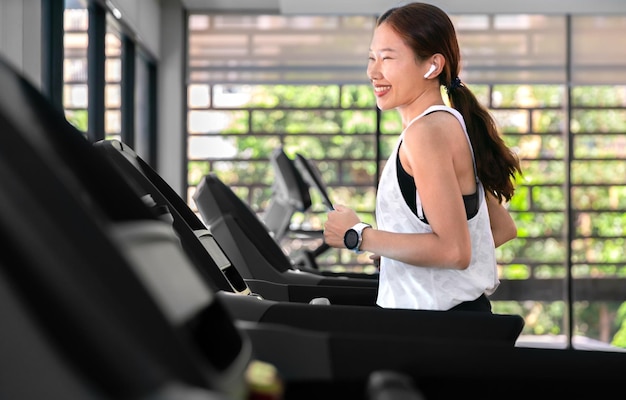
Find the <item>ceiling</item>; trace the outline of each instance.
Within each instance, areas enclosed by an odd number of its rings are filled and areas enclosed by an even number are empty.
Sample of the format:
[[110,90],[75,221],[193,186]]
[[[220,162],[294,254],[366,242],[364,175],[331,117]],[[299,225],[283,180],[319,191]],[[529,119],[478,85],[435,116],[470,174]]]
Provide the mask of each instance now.
[[[180,0],[184,7],[193,11],[248,12],[266,12],[286,14],[331,14],[335,15],[364,14],[377,15],[388,8],[408,2],[395,0],[321,0],[312,1],[300,0]],[[553,14],[591,14],[614,13],[626,14],[626,1],[622,0],[526,0],[522,1],[502,0],[432,0],[428,2],[435,5],[450,13],[534,13]]]
[[196,11],[252,11],[250,10],[264,11],[279,12],[280,8],[280,0],[180,0],[184,7],[189,10]]

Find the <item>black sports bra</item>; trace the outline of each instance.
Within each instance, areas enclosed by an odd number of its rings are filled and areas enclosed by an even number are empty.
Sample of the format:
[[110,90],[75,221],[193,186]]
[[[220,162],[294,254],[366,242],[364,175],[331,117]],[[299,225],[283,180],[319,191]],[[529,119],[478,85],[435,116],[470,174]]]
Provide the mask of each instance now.
[[[397,176],[399,184],[404,200],[415,215],[426,224],[428,221],[424,213],[424,218],[419,218],[417,211],[416,198],[415,194],[416,192],[415,182],[412,176],[408,174],[401,164],[399,154],[398,154],[396,158]],[[478,192],[474,192],[473,194],[467,195],[463,195],[463,200],[465,205],[466,215],[468,220],[477,214],[478,210]]]

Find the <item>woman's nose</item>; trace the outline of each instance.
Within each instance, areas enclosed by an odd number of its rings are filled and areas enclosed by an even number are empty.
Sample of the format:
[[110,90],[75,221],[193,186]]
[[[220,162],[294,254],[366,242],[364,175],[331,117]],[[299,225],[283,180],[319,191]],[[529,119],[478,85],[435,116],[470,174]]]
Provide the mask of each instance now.
[[376,67],[374,62],[371,62],[368,66],[367,71],[367,75],[370,81],[373,81],[381,78],[381,76],[380,72],[377,67]]

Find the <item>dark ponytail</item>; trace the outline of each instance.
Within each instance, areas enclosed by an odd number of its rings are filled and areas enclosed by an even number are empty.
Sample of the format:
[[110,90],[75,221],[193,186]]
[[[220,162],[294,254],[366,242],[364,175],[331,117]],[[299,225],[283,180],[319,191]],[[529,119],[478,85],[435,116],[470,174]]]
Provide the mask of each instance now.
[[500,135],[494,119],[486,108],[480,104],[472,92],[463,83],[459,86],[447,92],[451,106],[459,111],[464,119],[476,159],[477,173],[486,190],[496,196],[500,201],[503,199],[510,200],[515,190],[514,184],[516,176],[522,174],[518,158],[506,145]]

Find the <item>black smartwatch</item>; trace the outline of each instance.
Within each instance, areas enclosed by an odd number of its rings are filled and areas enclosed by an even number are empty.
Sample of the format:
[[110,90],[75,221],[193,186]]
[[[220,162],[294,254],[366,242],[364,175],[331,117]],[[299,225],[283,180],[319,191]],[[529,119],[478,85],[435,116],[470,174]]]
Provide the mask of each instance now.
[[347,249],[352,250],[358,254],[362,253],[360,248],[362,241],[362,233],[365,228],[371,227],[371,225],[365,223],[359,222],[351,228],[346,231],[344,235],[344,243]]

